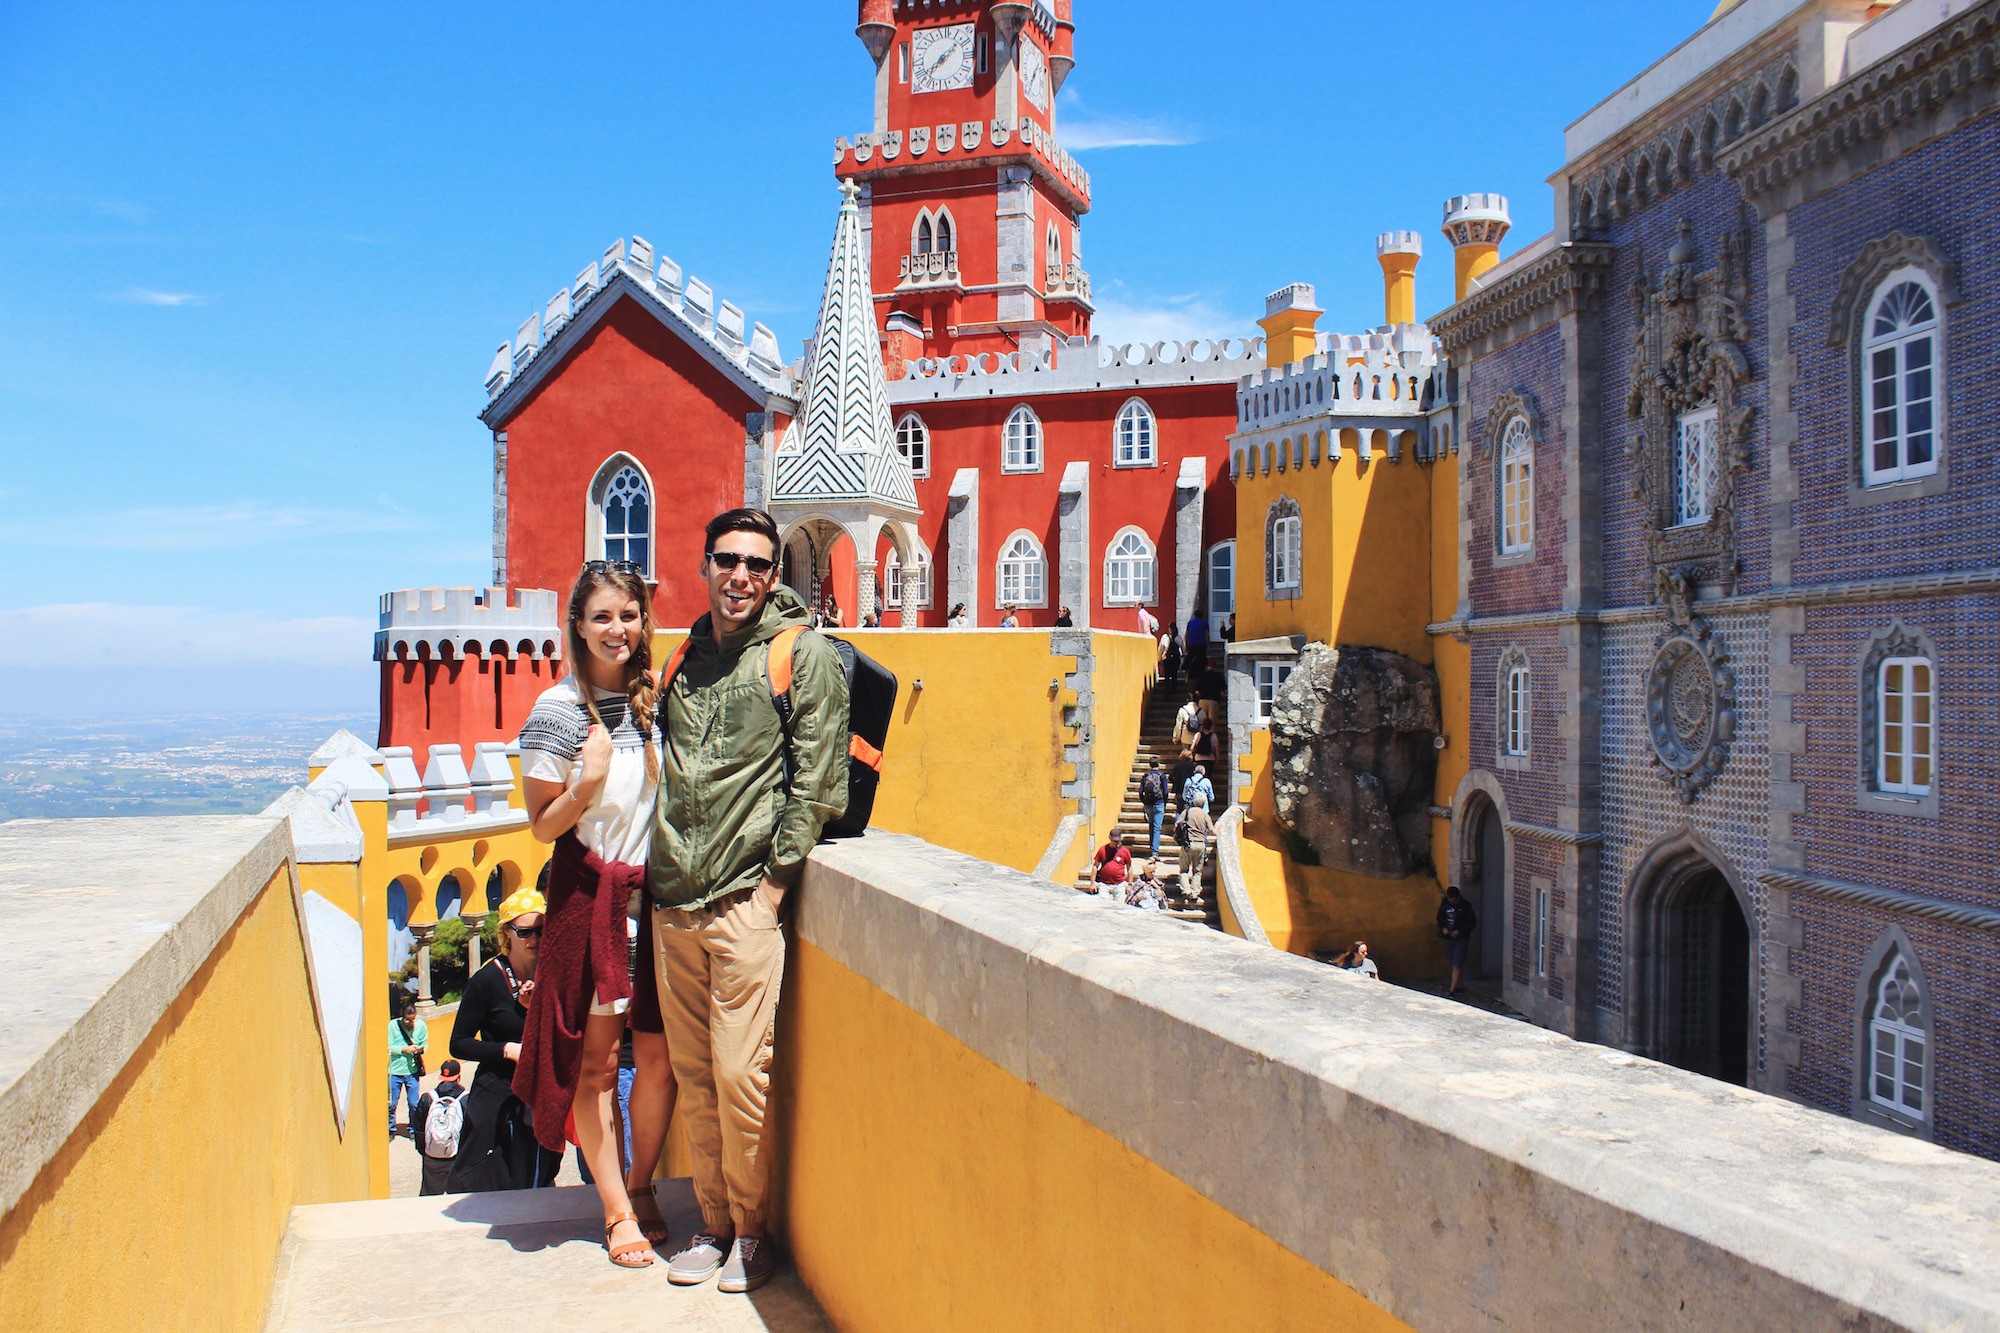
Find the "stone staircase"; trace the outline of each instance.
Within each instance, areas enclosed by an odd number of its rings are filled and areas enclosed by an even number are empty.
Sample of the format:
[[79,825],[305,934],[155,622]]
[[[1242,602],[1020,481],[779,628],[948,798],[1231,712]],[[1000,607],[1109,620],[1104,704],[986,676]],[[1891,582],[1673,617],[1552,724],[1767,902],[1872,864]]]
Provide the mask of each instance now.
[[[1149,839],[1147,819],[1139,795],[1140,781],[1156,756],[1164,769],[1171,769],[1179,754],[1172,737],[1174,716],[1186,695],[1171,685],[1157,685],[1151,690],[1142,721],[1141,734],[1121,807],[1110,830],[1093,829],[1092,854],[1113,831],[1131,834],[1136,859],[1144,859]],[[1180,897],[1178,861],[1179,848],[1172,838],[1174,807],[1170,802],[1163,826],[1160,856],[1162,880],[1167,884],[1171,905],[1165,915],[1202,923],[1221,930],[1216,884],[1216,858],[1212,850],[1204,867],[1200,894],[1192,904]],[[1076,880],[1079,891],[1089,891],[1093,869],[1087,859]],[[1217,782],[1218,800],[1223,800],[1222,783]],[[1210,811],[1219,818],[1221,805]]]

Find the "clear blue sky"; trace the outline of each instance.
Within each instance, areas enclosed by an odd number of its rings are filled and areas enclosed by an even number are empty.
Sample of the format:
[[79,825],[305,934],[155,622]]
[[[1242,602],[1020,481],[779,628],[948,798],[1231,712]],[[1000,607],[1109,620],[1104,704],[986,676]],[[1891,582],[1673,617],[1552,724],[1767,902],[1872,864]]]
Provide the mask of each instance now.
[[[641,5],[88,3],[0,3],[0,639],[0,712],[372,706],[374,597],[394,587],[483,582],[488,573],[490,437],[476,419],[492,349],[616,236],[640,233],[779,334],[789,355],[809,328],[833,223],[832,139],[869,128],[871,73],[848,0]],[[1251,333],[1265,291],[1299,278],[1317,283],[1327,328],[1363,328],[1382,314],[1371,238],[1392,227],[1425,233],[1419,313],[1447,302],[1451,260],[1436,225],[1446,195],[1496,189],[1513,200],[1513,246],[1547,230],[1563,126],[1703,23],[1712,3],[1208,3],[1077,0],[1077,67],[1062,97],[1059,134],[1092,170],[1096,208],[1084,221],[1084,254],[1101,303],[1099,331],[1121,337]]]

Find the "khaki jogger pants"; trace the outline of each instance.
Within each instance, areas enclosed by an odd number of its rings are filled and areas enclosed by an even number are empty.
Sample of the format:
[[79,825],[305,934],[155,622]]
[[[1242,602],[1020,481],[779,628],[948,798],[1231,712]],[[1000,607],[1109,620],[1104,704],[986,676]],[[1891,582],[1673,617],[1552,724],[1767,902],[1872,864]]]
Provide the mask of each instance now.
[[708,1229],[763,1231],[770,1162],[764,1132],[776,1017],[785,963],[785,943],[776,915],[752,889],[690,911],[661,907],[654,908],[655,965],[671,1066],[679,1086],[678,1105],[690,1140],[695,1194]]

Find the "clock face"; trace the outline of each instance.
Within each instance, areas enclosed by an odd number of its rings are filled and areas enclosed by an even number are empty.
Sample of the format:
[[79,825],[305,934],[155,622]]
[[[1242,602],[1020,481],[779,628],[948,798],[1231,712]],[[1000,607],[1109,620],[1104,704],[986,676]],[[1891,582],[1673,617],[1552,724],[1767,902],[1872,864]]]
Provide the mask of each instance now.
[[951,26],[918,29],[913,33],[911,83],[913,94],[968,88],[972,84],[974,65],[974,28],[971,23]]
[[1019,48],[1018,62],[1022,87],[1027,98],[1037,109],[1046,112],[1049,104],[1049,78],[1045,57],[1038,47],[1024,36]]

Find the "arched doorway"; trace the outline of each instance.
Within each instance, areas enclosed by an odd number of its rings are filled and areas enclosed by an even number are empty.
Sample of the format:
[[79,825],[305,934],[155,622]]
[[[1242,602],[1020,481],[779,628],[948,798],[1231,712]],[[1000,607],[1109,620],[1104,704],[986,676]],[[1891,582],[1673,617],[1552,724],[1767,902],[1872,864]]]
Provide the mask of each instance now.
[[1488,981],[1496,991],[1504,979],[1506,928],[1508,919],[1510,874],[1503,821],[1491,801],[1482,796],[1474,801],[1471,813],[1476,825],[1468,844],[1474,854],[1468,884],[1461,886],[1472,902],[1479,919],[1467,968],[1468,980]]
[[1631,948],[1636,1046],[1644,1054],[1684,1069],[1745,1087],[1751,1081],[1755,950],[1750,915],[1732,874],[1699,836],[1685,833],[1660,844],[1643,860],[1633,880]]

